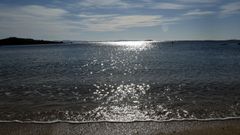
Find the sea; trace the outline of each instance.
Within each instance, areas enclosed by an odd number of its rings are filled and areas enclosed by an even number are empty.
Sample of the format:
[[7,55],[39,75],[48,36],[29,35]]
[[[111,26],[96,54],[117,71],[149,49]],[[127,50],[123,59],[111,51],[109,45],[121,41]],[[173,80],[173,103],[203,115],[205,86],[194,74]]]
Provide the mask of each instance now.
[[235,118],[240,117],[240,46],[239,41],[231,40],[226,41],[167,41],[163,42],[157,41],[99,41],[92,42],[88,41],[68,42],[61,44],[35,45],[12,45],[0,46],[0,121],[43,122],[54,122],[58,121],[71,122],[88,122],[111,121],[123,122],[134,121],[150,121],[187,120],[201,120]]

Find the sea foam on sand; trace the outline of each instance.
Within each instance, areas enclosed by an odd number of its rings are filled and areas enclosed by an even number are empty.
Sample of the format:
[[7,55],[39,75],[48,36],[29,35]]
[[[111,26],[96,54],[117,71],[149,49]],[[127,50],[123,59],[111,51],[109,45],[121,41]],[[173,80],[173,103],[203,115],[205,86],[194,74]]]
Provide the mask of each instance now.
[[240,119],[236,118],[237,119],[213,120],[181,120],[183,121],[177,120],[160,122],[154,121],[146,121],[124,122],[109,122],[105,121],[101,122],[72,123],[66,122],[44,123],[33,123],[11,122],[0,122],[0,135],[96,135],[155,135],[173,135],[177,134],[188,135],[192,134],[197,135],[240,135]]

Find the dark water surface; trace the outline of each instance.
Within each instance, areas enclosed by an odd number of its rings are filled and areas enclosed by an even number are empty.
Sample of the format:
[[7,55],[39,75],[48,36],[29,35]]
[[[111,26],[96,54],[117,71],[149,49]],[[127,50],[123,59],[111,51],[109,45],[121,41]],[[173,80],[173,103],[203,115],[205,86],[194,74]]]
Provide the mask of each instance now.
[[81,121],[97,121],[106,120],[121,121],[144,120],[196,119],[223,118],[240,116],[240,47],[237,43],[231,42],[224,44],[220,42],[174,42],[176,43],[167,42],[163,43],[159,42],[135,41],[133,42],[89,42],[61,45],[48,45],[0,46],[0,120],[46,121],[58,120]]

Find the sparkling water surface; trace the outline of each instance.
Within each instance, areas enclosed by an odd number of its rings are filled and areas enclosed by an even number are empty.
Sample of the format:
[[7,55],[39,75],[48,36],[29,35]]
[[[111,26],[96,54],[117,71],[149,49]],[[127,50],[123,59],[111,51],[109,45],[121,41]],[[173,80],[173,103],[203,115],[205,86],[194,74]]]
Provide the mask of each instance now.
[[234,42],[226,42],[228,43],[203,41],[181,42],[132,41],[120,41],[116,42],[76,42],[72,44],[8,46],[0,46],[0,120],[44,121],[62,120],[67,121],[100,121],[104,120],[111,121],[157,120],[186,119],[204,119],[215,118],[240,117],[240,46]]

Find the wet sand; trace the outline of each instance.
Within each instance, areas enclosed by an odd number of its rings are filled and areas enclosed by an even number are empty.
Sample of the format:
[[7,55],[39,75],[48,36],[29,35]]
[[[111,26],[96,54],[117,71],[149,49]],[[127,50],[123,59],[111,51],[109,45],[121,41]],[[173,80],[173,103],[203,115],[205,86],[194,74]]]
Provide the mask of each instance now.
[[157,122],[150,121],[146,122],[130,122],[126,123],[118,122],[103,122],[81,123],[52,123],[46,124],[34,123],[30,123],[4,122],[0,123],[0,135],[91,135],[95,134],[100,135],[180,135],[204,135],[240,135],[240,119],[230,119],[228,120],[201,121],[179,121]]

